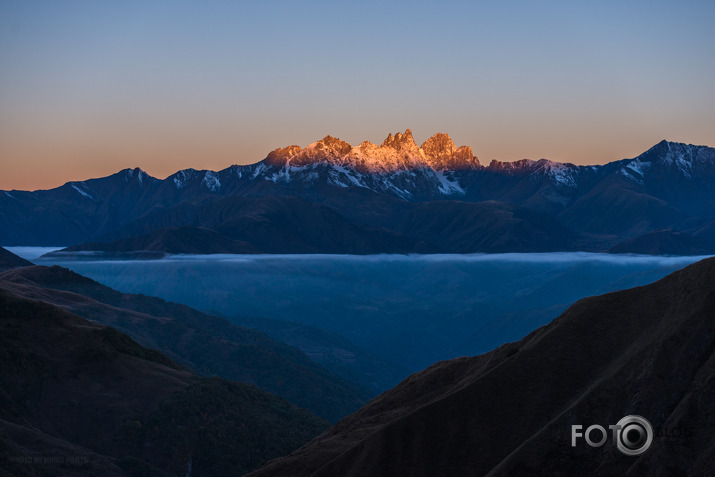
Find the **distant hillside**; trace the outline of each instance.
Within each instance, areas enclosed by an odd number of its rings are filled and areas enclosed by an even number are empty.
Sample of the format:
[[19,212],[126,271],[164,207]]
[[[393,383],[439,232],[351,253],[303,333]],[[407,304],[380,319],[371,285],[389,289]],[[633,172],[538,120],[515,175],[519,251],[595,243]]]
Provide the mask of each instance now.
[[683,232],[679,232],[671,230],[651,232],[619,244],[608,251],[611,253],[627,253],[657,255],[706,255],[715,254],[715,242],[703,237],[696,236]]
[[[90,242],[66,248],[55,255],[86,251],[119,252],[145,251],[171,253],[342,253],[350,254],[405,253],[541,252],[571,250],[576,236],[549,215],[503,203],[490,201],[475,203],[456,201],[441,201],[405,204],[397,217],[392,210],[372,211],[360,221],[348,219],[331,208],[295,198],[283,197],[267,197],[256,199],[228,197],[192,210],[182,207],[157,213],[117,231],[121,239],[112,240],[111,234],[100,237],[99,242]],[[170,225],[153,231],[156,223]]]
[[[182,206],[159,212],[117,231],[120,238],[113,241],[113,233],[100,237],[98,241],[70,247],[64,251],[81,251],[92,250],[114,252],[144,250],[174,253],[340,253],[366,254],[379,250],[396,253],[407,253],[415,250],[417,241],[385,229],[356,224],[332,209],[306,200],[293,197],[244,198],[237,196],[232,196],[194,208]],[[157,229],[157,224],[164,225]]]

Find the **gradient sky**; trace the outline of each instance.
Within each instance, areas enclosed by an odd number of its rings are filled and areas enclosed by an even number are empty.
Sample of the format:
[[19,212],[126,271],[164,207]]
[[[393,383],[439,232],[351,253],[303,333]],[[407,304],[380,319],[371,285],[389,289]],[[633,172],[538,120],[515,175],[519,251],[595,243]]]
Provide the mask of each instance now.
[[307,145],[330,133],[355,145],[364,140],[380,143],[388,133],[411,128],[419,144],[437,131],[448,132],[458,145],[470,145],[481,162],[527,158],[593,164],[635,156],[662,139],[715,146],[715,1],[568,1],[318,2],[280,2],[104,0],[0,0],[0,189],[34,189],[51,187],[138,166],[160,179],[184,167],[216,169],[259,161],[272,149],[290,144]]

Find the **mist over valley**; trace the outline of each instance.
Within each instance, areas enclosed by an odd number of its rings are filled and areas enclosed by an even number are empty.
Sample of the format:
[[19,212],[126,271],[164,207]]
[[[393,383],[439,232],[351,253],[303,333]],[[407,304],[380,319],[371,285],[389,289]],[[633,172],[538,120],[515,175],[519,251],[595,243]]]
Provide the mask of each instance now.
[[[436,255],[176,255],[157,260],[102,260],[90,254],[81,259],[63,260],[57,256],[35,259],[36,264],[61,265],[123,292],[155,296],[228,318],[240,324],[277,334],[275,320],[307,325],[341,335],[358,347],[398,366],[405,372],[417,371],[437,361],[486,352],[506,342],[516,341],[535,329],[547,323],[580,298],[647,284],[702,258],[575,253]],[[28,257],[34,256],[32,249],[9,248]]]

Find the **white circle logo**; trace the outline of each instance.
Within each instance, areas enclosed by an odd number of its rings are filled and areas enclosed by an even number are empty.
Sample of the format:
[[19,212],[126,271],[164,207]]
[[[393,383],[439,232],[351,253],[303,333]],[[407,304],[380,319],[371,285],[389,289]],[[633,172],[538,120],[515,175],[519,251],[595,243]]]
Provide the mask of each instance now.
[[641,416],[634,415],[630,415],[624,417],[618,421],[616,429],[616,443],[617,447],[623,454],[631,456],[639,455],[647,451],[651,446],[653,439],[653,430],[650,422]]

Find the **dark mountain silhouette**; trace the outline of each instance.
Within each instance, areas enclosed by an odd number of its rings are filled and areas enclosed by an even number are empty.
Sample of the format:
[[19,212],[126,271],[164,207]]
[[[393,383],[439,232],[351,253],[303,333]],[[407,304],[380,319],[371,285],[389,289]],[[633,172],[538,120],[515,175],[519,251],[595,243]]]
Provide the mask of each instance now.
[[609,253],[626,253],[660,255],[706,255],[715,254],[715,242],[703,237],[694,236],[684,232],[679,232],[671,230],[665,230],[648,233],[622,243],[610,249]]
[[[67,248],[66,251],[96,250],[109,252],[143,250],[177,253],[343,253],[367,254],[377,250],[396,253],[405,253],[413,251],[417,241],[385,229],[358,225],[348,220],[333,209],[300,198],[284,197],[244,198],[236,195],[200,206],[181,206],[156,213],[119,231],[120,236],[132,237],[109,242],[111,235],[99,238],[108,242],[88,243]],[[157,223],[170,227],[155,229]],[[134,231],[139,231],[142,235],[133,238]]]
[[454,253],[493,252],[542,252],[572,250],[576,236],[549,215],[501,202],[486,201],[477,203],[450,201],[433,201],[412,206],[400,221],[397,229],[407,236],[417,237],[437,250]]
[[296,348],[280,343],[258,331],[233,325],[227,320],[205,314],[185,306],[142,295],[123,294],[62,267],[31,266],[0,273],[0,288],[20,296],[53,304],[90,320],[111,326],[129,335],[143,345],[156,349],[205,376],[217,376],[256,385],[267,391],[280,395],[322,417],[334,421],[355,410],[366,401],[373,390],[359,388],[330,373]]
[[[119,230],[118,234],[127,238],[111,241],[109,236],[101,237],[108,242],[91,242],[66,248],[56,254],[87,251],[116,252],[215,253],[412,253],[448,252],[453,253],[496,252],[542,252],[573,249],[573,244],[577,237],[551,216],[505,203],[489,201],[474,203],[458,201],[438,201],[402,204],[396,208],[356,211],[347,210],[355,219],[349,220],[341,214],[363,198],[363,193],[351,201],[352,191],[343,195],[340,213],[330,207],[295,198],[273,196],[256,199],[230,197],[195,208],[182,206],[155,214]],[[153,229],[155,223],[170,224],[169,228]],[[147,232],[139,237],[131,234]]]
[[97,251],[113,253],[134,252],[136,257],[159,257],[165,254],[202,254],[225,253],[258,253],[260,250],[250,243],[230,238],[215,231],[206,228],[183,225],[179,227],[161,228],[143,235],[131,237],[109,242],[90,242],[68,248],[63,251]]
[[[410,235],[398,227],[405,212],[435,200],[452,204],[438,206],[439,212],[464,217],[456,234],[466,235],[478,229],[466,203],[500,203],[496,208],[518,207],[521,222],[514,227],[514,215],[505,215],[506,223],[493,225],[508,234],[493,242],[483,236],[474,241],[482,246],[468,251],[491,251],[506,246],[528,251],[570,250],[605,251],[626,240],[658,230],[686,231],[696,236],[713,234],[705,225],[715,218],[715,149],[663,141],[637,157],[592,167],[528,159],[509,163],[494,161],[483,167],[467,146],[456,147],[446,134],[437,134],[418,147],[409,129],[403,134],[390,135],[380,146],[366,142],[354,147],[330,135],[304,148],[293,146],[276,149],[258,163],[215,171],[185,169],[159,181],[138,169],[128,169],[104,178],[68,183],[56,189],[39,191],[0,191],[0,243],[7,245],[79,245],[82,250],[175,252],[241,252],[302,253],[316,251],[331,253],[436,252],[459,250],[464,244],[425,240],[416,226]],[[577,239],[545,244],[544,240],[556,237],[565,228]],[[442,219],[437,216],[426,216],[427,223]],[[533,225],[547,216],[540,230]]]
[[297,447],[323,430],[327,423],[275,396],[248,385],[215,378],[201,378],[157,352],[143,347],[116,330],[87,320],[49,304],[21,298],[0,289],[0,461],[3,475],[187,475],[239,475]]
[[[559,317],[518,342],[506,344],[484,355],[441,362],[413,375],[290,456],[275,461],[251,476],[365,476],[586,475],[711,475],[715,458],[715,339],[715,259],[706,259],[646,286],[580,300]],[[571,426],[599,424],[605,427],[630,414],[645,416],[656,430],[651,450],[638,456],[626,456],[609,443],[596,449],[581,442],[571,447]]]

